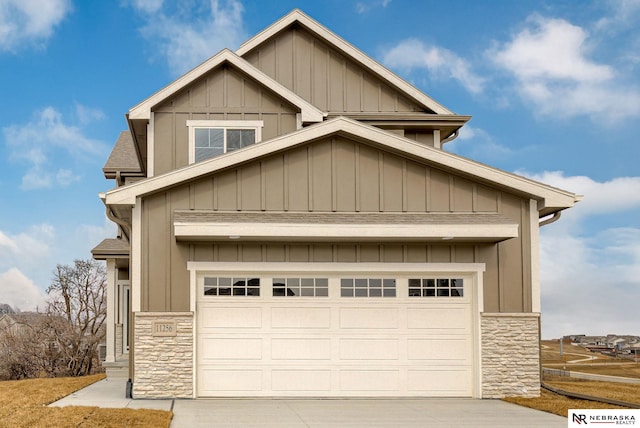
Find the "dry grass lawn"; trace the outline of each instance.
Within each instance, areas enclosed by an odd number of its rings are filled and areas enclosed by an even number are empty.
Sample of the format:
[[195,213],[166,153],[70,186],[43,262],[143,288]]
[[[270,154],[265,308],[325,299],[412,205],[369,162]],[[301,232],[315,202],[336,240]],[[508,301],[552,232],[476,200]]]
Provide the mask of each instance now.
[[[605,356],[598,353],[593,353],[583,348],[569,345],[563,347],[564,355],[560,358],[559,349],[559,343],[555,341],[542,341],[542,366],[554,368],[563,368],[572,371],[605,375],[640,378],[640,365],[623,359]],[[585,380],[556,376],[545,376],[545,383],[551,386],[565,391],[640,404],[640,387],[636,384],[628,384]],[[623,407],[592,401],[568,398],[543,389],[539,398],[523,398],[515,397],[505,398],[505,401],[567,417],[569,409],[614,409]],[[579,362],[574,364],[568,362],[595,355],[596,360]]]
[[534,398],[506,397],[504,400],[508,402],[535,409],[544,411],[562,416],[567,418],[569,409],[609,409],[624,408],[598,402],[568,398],[543,389],[540,397]]
[[586,380],[564,377],[553,376],[545,378],[545,383],[555,388],[570,392],[574,392],[594,396],[633,403],[640,404],[640,386],[636,384],[617,383]]
[[74,378],[50,378],[0,382],[0,427],[57,427],[155,427],[169,427],[172,416],[171,412],[157,410],[137,409],[109,409],[105,408],[72,406],[59,408],[55,407],[47,407],[47,405],[84,387],[104,378],[104,374]]

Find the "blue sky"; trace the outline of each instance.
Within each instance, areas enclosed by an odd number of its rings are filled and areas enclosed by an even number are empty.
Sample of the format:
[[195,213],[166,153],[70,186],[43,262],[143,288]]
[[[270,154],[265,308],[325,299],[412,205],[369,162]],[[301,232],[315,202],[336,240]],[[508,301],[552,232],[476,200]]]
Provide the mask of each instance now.
[[447,145],[449,151],[586,196],[583,201],[541,232],[541,266],[544,338],[570,334],[640,333],[640,158],[640,0],[560,1],[432,1],[386,0],[270,1],[250,0],[188,1],[136,0],[115,2],[59,0],[0,0],[0,301],[27,311],[40,305],[56,264],[89,257],[91,248],[116,230],[106,217],[97,194],[114,186],[100,171],[120,131],[126,129],[124,115],[127,110],[224,47],[234,48],[291,10],[297,7],[455,112],[474,116],[457,140]]

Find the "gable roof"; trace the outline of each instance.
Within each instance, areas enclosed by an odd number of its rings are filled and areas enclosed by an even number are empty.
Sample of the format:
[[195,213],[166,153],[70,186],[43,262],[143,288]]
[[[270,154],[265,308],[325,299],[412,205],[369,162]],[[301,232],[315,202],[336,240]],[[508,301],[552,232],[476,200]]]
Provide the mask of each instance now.
[[427,109],[439,114],[450,115],[454,113],[376,61],[308,16],[298,9],[295,9],[241,45],[236,52],[239,56],[243,56],[267,40],[295,23],[301,25],[318,37],[381,79],[400,91],[410,99]]
[[225,63],[231,64],[283,98],[301,110],[302,122],[321,122],[326,114],[255,67],[228,49],[224,49],[218,53],[137,105],[129,110],[129,120],[150,119],[151,109],[156,105],[185,87],[213,69]]
[[137,197],[146,195],[228,168],[265,156],[311,142],[318,139],[338,134],[357,141],[382,148],[420,162],[432,163],[443,169],[533,198],[538,200],[538,210],[545,215],[573,206],[580,198],[575,194],[562,190],[449,153],[347,118],[339,117],[306,128],[231,152],[157,176],[108,191],[105,195],[105,203],[109,205],[135,205]]

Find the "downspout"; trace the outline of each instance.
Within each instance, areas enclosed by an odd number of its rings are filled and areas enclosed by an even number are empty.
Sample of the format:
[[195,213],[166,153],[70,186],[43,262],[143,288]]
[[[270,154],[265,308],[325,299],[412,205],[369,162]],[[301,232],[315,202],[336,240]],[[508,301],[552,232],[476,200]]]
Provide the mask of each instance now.
[[127,241],[129,238],[131,233],[130,228],[128,224],[122,220],[116,217],[111,210],[110,207],[106,207],[106,214],[107,218],[115,223],[120,226],[127,237]]
[[454,140],[455,139],[459,136],[459,129],[458,129],[451,135],[445,139],[440,142],[441,146],[444,144]]
[[121,219],[117,218],[111,210],[111,209],[106,203],[106,199],[104,193],[101,193],[99,196],[101,200],[105,203],[106,210],[106,214],[107,218],[115,223],[121,227],[127,238],[128,241],[131,233],[130,226],[126,222]]
[[560,219],[561,215],[561,211],[558,211],[553,213],[552,217],[539,222],[539,227],[546,226],[544,225],[550,224]]

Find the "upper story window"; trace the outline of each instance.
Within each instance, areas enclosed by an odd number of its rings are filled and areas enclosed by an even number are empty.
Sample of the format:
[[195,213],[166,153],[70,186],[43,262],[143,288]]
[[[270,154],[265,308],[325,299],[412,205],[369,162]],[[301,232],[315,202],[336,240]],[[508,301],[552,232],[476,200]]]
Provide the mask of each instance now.
[[186,123],[189,129],[189,163],[194,163],[207,159],[254,144],[261,141],[261,133],[263,125],[263,121],[239,121],[217,120],[190,120]]

